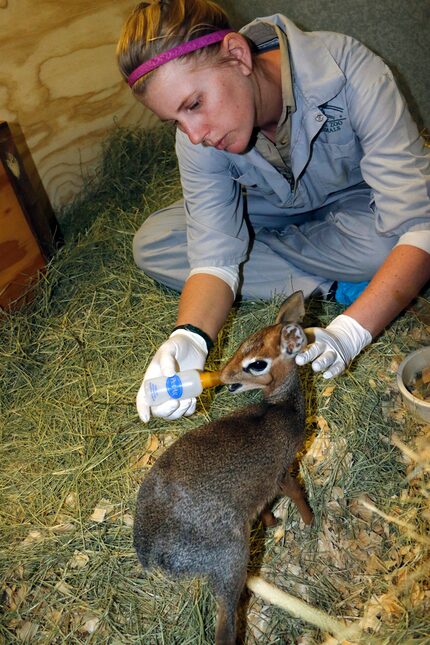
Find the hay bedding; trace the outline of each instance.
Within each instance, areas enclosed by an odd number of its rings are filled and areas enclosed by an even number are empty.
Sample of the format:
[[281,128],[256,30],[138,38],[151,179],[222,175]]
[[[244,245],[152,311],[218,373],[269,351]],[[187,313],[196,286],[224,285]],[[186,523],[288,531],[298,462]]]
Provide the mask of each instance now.
[[[178,295],[156,285],[134,268],[131,252],[132,234],[147,213],[180,197],[180,189],[169,130],[148,134],[116,129],[106,144],[101,164],[81,195],[61,217],[67,241],[40,283],[33,307],[3,317],[0,330],[1,472],[1,578],[3,602],[0,643],[204,644],[212,642],[214,602],[203,581],[173,582],[156,573],[143,575],[131,545],[132,518],[138,483],[164,449],[180,434],[255,397],[255,392],[232,397],[222,390],[203,394],[197,415],[171,424],[158,419],[141,425],[135,412],[134,398],[148,360],[174,324]],[[429,428],[415,422],[402,406],[395,385],[395,370],[406,353],[430,341],[430,301],[427,292],[358,359],[350,372],[330,383],[314,377],[309,369],[302,370],[308,409],[308,442],[300,467],[317,520],[313,529],[305,529],[290,503],[282,499],[275,510],[282,522],[263,538],[257,530],[252,551],[266,579],[332,616],[359,623],[364,631],[361,643],[429,643],[428,535],[429,509]],[[248,643],[296,643],[302,645],[338,642],[285,612],[252,597],[248,613]],[[274,318],[279,301],[242,304],[234,309],[209,362],[216,369],[245,335]],[[315,302],[309,305],[308,321],[325,323],[342,309],[334,304]]]

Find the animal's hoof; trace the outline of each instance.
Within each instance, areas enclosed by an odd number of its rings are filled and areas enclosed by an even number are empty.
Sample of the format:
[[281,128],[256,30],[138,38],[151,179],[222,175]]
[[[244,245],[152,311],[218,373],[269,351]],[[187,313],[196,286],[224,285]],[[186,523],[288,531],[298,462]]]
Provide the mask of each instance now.
[[308,512],[302,512],[301,515],[302,519],[305,524],[305,525],[310,526],[312,525],[314,521],[314,517],[313,513],[309,510]]
[[278,523],[278,521],[274,515],[271,511],[266,510],[261,512],[261,519],[262,523],[265,528],[270,528],[276,526]]

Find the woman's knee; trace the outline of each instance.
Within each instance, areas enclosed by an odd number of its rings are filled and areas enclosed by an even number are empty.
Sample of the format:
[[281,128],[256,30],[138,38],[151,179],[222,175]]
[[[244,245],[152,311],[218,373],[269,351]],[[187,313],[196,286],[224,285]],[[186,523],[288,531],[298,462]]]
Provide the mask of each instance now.
[[146,272],[157,270],[158,265],[160,261],[164,264],[163,259],[165,255],[171,254],[173,249],[186,245],[186,229],[185,214],[182,200],[166,208],[160,210],[148,216],[148,217],[135,234],[133,240],[133,255],[135,263],[138,267]]
[[151,228],[146,220],[134,235],[132,247],[134,260],[137,266],[144,271],[148,268],[148,264],[150,264],[150,255],[149,251],[151,236]]

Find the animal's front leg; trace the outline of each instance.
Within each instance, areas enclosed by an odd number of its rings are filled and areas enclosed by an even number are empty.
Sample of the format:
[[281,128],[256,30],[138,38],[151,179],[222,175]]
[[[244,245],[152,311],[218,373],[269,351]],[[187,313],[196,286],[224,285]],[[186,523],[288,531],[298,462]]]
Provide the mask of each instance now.
[[312,511],[309,506],[303,489],[295,478],[289,473],[287,473],[280,487],[281,493],[289,497],[295,503],[302,518],[305,524],[310,525],[313,523],[314,516]]

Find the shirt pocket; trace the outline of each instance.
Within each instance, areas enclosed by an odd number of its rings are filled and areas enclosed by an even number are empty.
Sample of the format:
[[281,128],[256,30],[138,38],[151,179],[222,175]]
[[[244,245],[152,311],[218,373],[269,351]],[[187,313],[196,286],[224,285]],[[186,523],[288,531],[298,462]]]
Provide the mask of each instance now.
[[307,171],[316,177],[320,183],[323,190],[328,193],[343,189],[355,184],[362,180],[360,168],[360,162],[362,155],[362,150],[360,145],[358,139],[354,138],[346,143],[331,143],[324,141],[315,141],[313,152]]
[[302,209],[305,204],[303,193],[300,182],[297,183],[293,191],[286,177],[282,176],[280,172],[274,169],[275,176],[273,180],[274,182],[274,187],[271,186],[264,176],[253,168],[251,168],[241,175],[233,176],[233,179],[242,185],[250,197],[259,197],[266,200],[278,208],[293,208]]
[[272,188],[261,174],[256,172],[255,168],[251,168],[242,174],[237,176],[233,176],[233,179],[243,186],[247,191],[260,193],[266,195],[270,195],[274,194],[274,190]]

